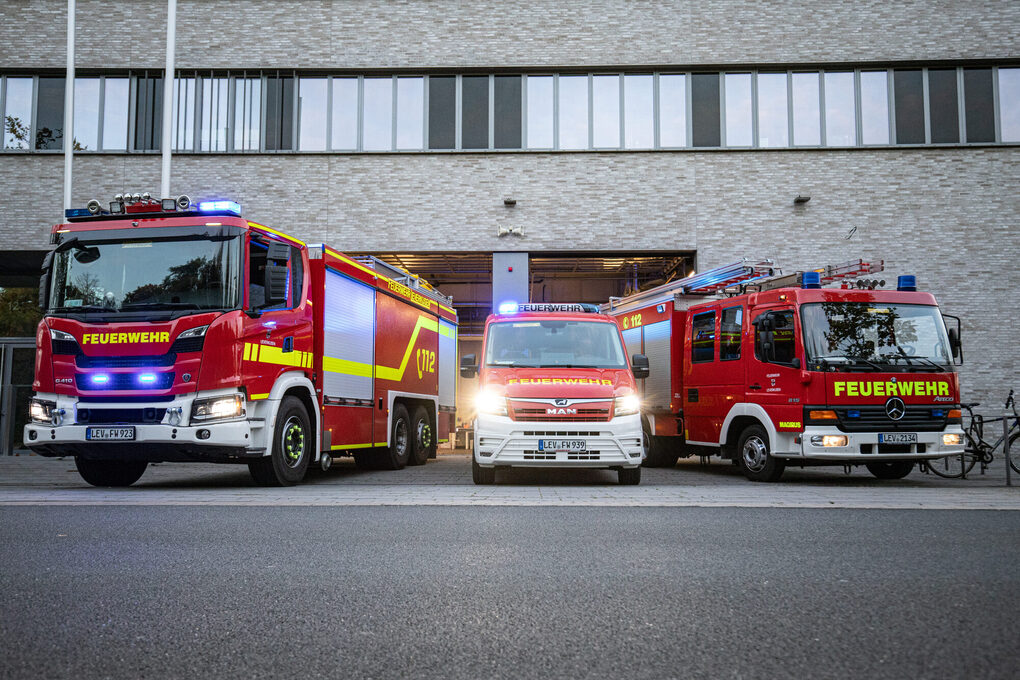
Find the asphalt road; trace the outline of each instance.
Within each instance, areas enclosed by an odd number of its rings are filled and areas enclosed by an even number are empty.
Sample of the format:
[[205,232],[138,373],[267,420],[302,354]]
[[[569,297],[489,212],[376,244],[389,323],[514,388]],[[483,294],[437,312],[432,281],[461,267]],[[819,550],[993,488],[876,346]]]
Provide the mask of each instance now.
[[539,507],[25,507],[0,507],[0,676],[14,678],[268,677],[499,678],[619,677],[623,678],[1014,677],[1020,660],[1016,636],[1020,595],[1020,512],[819,509]]

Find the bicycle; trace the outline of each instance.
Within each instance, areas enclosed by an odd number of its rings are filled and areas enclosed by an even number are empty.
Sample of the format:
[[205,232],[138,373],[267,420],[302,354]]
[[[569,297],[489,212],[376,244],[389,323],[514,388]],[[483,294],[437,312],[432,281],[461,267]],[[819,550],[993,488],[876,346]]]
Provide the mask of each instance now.
[[1007,416],[986,419],[981,414],[974,414],[973,410],[979,403],[961,404],[962,408],[967,411],[969,422],[965,430],[966,446],[962,454],[927,461],[926,466],[928,470],[941,477],[948,478],[963,478],[980,461],[982,475],[994,459],[993,453],[1000,447],[1008,435],[1010,450],[1010,466],[1015,473],[1020,474],[1020,447],[1016,443],[1020,436],[1020,416],[1017,412],[1014,397],[1014,390],[1011,389],[1004,405],[1004,410],[1013,409],[1012,422],[1007,433],[998,437],[993,444],[983,439],[984,424],[1002,422]]

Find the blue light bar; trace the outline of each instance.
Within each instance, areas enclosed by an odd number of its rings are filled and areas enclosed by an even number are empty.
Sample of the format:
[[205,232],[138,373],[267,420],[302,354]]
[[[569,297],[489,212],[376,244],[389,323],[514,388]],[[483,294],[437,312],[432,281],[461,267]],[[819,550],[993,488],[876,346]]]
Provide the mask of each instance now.
[[510,301],[499,303],[498,310],[498,314],[512,314],[518,312],[518,303]]
[[138,380],[140,383],[149,384],[155,383],[157,380],[156,374],[150,373],[147,373],[138,375]]
[[853,418],[859,418],[861,414],[859,410],[848,410],[847,415],[848,417]]
[[912,275],[899,275],[897,283],[897,291],[916,291],[916,276]]
[[65,218],[82,217],[89,217],[92,213],[86,208],[73,208],[65,210]]
[[91,377],[91,381],[95,384],[107,384],[110,380],[110,376],[106,374],[96,374]]
[[816,271],[805,271],[802,275],[802,288],[807,289],[821,289],[820,273]]
[[944,409],[933,409],[932,412],[932,416],[938,418],[945,417],[946,414]]
[[240,215],[241,211],[241,206],[236,201],[222,200],[217,201],[208,201],[199,203],[199,212],[230,212],[236,215]]

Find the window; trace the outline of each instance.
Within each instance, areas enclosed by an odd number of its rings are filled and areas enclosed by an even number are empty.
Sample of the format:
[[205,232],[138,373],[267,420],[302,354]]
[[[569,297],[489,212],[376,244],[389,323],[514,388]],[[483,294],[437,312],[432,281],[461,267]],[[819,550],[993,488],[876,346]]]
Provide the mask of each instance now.
[[712,311],[694,315],[692,319],[692,330],[691,359],[692,363],[701,362],[710,362],[714,360],[715,354],[715,311]]
[[195,78],[179,78],[174,80],[174,99],[173,110],[174,116],[173,149],[178,150],[194,150],[194,135],[195,123],[194,119],[195,107]]
[[201,137],[200,149],[204,151],[227,151],[228,109],[229,105],[228,88],[228,78],[202,78]]
[[721,145],[719,73],[697,73],[692,75],[691,89],[692,103],[692,142],[694,147],[716,147]]
[[462,149],[487,149],[489,145],[489,76],[462,76],[462,106],[461,110],[462,130]]
[[393,80],[390,76],[386,78],[364,78],[363,83],[363,110],[362,114],[363,136],[363,149],[367,151],[387,151],[393,149],[393,125],[392,121],[393,111]]
[[294,85],[294,78],[289,76],[271,76],[266,78],[265,85],[266,92],[265,103],[265,150],[290,150],[294,149],[293,138]]
[[290,307],[295,308],[301,305],[303,294],[303,266],[302,253],[301,249],[292,246],[290,263],[291,269],[290,298]]
[[76,78],[74,94],[74,150],[97,150],[99,146],[99,130],[100,96],[101,82],[99,78]]
[[397,116],[396,143],[397,149],[410,150],[419,150],[423,148],[424,127],[424,79],[419,77],[402,77],[397,79]]
[[826,72],[823,79],[824,89],[826,146],[855,146],[857,142],[856,121],[856,110],[854,88],[854,74],[850,72]]
[[588,119],[588,76],[560,76],[559,81],[559,95],[558,100],[559,114],[558,118],[559,130],[559,149],[587,149],[589,132]]
[[10,78],[6,79],[6,91],[4,117],[4,149],[26,149],[30,148],[33,85],[32,78]]
[[860,73],[862,144],[889,144],[888,83],[886,71],[869,71]]
[[522,145],[522,76],[504,76],[496,75],[494,79],[494,149],[520,149]]
[[784,147],[789,146],[789,131],[787,81],[787,73],[762,73],[757,75],[758,99],[758,120],[759,146],[767,148],[772,147]]
[[600,75],[592,77],[592,122],[593,148],[620,148],[620,77],[616,75]]
[[687,146],[686,76],[682,74],[676,75],[660,75],[659,80],[659,143],[662,148]]
[[999,80],[999,105],[1001,138],[1002,142],[1020,142],[1020,68],[1000,68],[998,72]]
[[819,73],[793,73],[792,79],[793,145],[816,146],[821,145]]
[[332,129],[331,142],[333,150],[357,150],[359,104],[358,99],[358,78],[334,78],[332,86]]
[[429,149],[454,149],[456,145],[455,137],[456,133],[456,78],[452,76],[429,77]]
[[723,308],[720,323],[720,361],[726,361],[739,359],[741,354],[742,328],[742,307]]
[[138,150],[159,150],[161,136],[162,104],[163,86],[161,77],[153,77],[143,76],[137,78],[135,84],[134,138],[133,149]]
[[938,69],[928,71],[928,81],[931,139],[931,143],[956,143],[960,142],[959,131],[959,119],[957,69]]
[[726,146],[752,146],[752,111],[751,74],[725,74],[725,96]]
[[894,70],[894,99],[896,138],[896,144],[925,144],[925,130],[922,73],[918,68],[911,70]]
[[127,150],[129,103],[129,78],[108,78],[104,78],[104,92],[103,115],[102,146],[104,150]]
[[234,111],[234,134],[233,149],[237,151],[259,151],[262,93],[261,78],[251,78],[243,77],[234,79],[235,94]]
[[553,76],[527,76],[527,148],[552,148],[554,144],[553,97]]
[[[765,313],[754,320],[755,332],[755,357],[761,361],[772,363],[791,364],[796,354],[796,350],[793,309]],[[771,342],[771,349],[765,346],[765,342]]]
[[39,77],[38,82],[36,116],[35,149],[62,149],[64,133],[64,77]]
[[[298,84],[299,142],[298,149],[304,151],[324,151],[327,147],[326,141],[327,123],[327,88],[328,84],[326,78],[300,78]],[[207,140],[203,137],[203,149]]]
[[978,142],[995,142],[992,72],[988,67],[981,69],[964,69],[964,87],[966,138],[967,143]]

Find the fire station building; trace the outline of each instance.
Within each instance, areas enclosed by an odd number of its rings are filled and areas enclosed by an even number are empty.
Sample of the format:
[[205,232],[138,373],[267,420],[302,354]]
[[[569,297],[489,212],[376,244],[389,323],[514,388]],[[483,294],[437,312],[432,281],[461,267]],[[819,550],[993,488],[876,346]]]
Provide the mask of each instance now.
[[[771,259],[786,273],[854,260],[883,261],[888,288],[899,274],[916,274],[919,289],[935,293],[945,313],[962,317],[965,364],[960,368],[964,400],[1000,405],[1017,378],[1017,294],[1020,278],[1020,3],[1005,0],[965,3],[782,0],[767,3],[662,1],[538,0],[395,2],[388,0],[179,0],[177,4],[172,139],[162,139],[167,1],[77,0],[74,84],[65,82],[67,0],[33,0],[0,5],[0,107],[4,123],[0,168],[0,293],[36,285],[51,226],[61,220],[65,144],[74,143],[72,197],[77,207],[94,198],[105,205],[116,193],[159,193],[162,144],[172,145],[171,194],[237,200],[248,218],[352,254],[370,253],[422,276],[453,299],[461,321],[461,352],[476,352],[483,319],[506,294],[541,301],[598,302],[744,258]],[[22,427],[13,416],[30,392],[32,339],[2,338],[1,454],[16,448]],[[74,86],[73,132],[64,125],[64,92]]]

